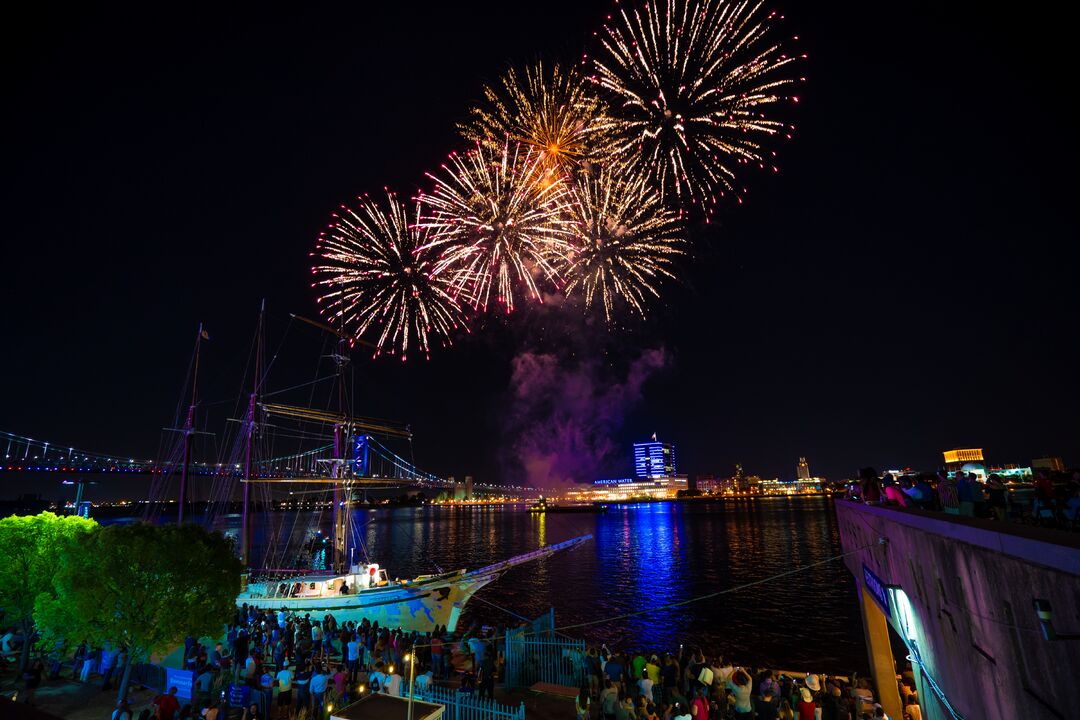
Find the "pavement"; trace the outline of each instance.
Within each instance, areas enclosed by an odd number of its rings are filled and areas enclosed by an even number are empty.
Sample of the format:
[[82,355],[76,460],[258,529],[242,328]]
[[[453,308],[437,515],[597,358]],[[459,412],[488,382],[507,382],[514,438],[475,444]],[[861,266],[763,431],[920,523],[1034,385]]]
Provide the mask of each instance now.
[[[45,681],[36,693],[35,707],[47,713],[69,720],[109,720],[115,707],[116,690],[102,691],[100,682],[84,683],[64,678],[59,680]],[[573,700],[552,695],[534,693],[526,689],[508,692],[496,686],[495,699],[501,703],[515,706],[524,701],[527,720],[563,720],[568,717],[573,717]],[[130,695],[130,703],[136,718],[157,694],[154,690],[133,686]],[[9,699],[23,688],[13,671],[7,668],[0,677],[0,694]]]
[[[93,683],[83,683],[64,678],[43,682],[36,694],[34,707],[48,713],[69,720],[109,720],[115,707],[116,687],[106,691],[102,691],[100,681]],[[136,718],[142,709],[157,695],[156,691],[134,686],[129,694],[130,702]],[[0,694],[9,699],[14,695],[22,692],[22,682],[17,680],[12,671],[8,668],[0,678]]]

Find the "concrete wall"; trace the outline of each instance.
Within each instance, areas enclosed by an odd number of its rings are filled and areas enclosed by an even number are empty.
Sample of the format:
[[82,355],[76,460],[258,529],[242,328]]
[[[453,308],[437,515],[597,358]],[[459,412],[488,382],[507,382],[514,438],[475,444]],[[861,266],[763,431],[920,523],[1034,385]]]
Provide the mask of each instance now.
[[[1051,601],[1054,625],[1059,633],[1080,634],[1080,534],[1027,528],[1011,524],[836,501],[843,550],[855,552],[844,560],[868,599],[861,601],[871,666],[883,667],[882,658],[891,651],[870,630],[883,614],[865,589],[863,565],[889,586],[900,586],[910,601],[911,633],[920,649],[924,665],[958,713],[968,719],[986,718],[1030,719],[1075,717],[1080,704],[1080,639],[1046,641],[1032,604],[1035,597]],[[916,672],[924,718],[947,718],[951,715],[935,699],[929,683]],[[887,623],[902,636],[905,624],[893,606]],[[878,677],[879,687],[888,683],[889,677]]]

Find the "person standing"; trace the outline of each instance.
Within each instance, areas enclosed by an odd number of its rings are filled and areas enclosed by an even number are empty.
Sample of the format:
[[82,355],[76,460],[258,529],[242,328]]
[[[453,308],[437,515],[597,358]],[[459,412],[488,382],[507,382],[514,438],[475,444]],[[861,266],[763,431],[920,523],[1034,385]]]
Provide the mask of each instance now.
[[330,677],[322,665],[320,664],[311,677],[309,691],[311,698],[311,707],[314,718],[321,718],[323,714],[325,706],[325,696],[329,683]]
[[103,647],[101,653],[99,673],[103,676],[102,690],[106,691],[110,689],[110,682],[116,666],[117,651],[113,649],[110,642],[106,642]]
[[286,661],[276,675],[276,681],[278,689],[277,702],[278,715],[285,717],[291,716],[292,699],[292,686],[293,674]]
[[813,701],[813,697],[810,689],[803,686],[800,690],[800,699],[796,706],[797,716],[798,720],[816,720],[816,706]]
[[650,677],[647,669],[643,667],[640,678],[637,681],[637,688],[640,696],[644,698],[646,702],[653,702],[653,681]]
[[584,684],[580,690],[578,695],[575,700],[576,720],[590,720],[590,705],[591,701],[589,688]]
[[735,671],[730,679],[727,683],[727,688],[732,691],[735,698],[735,704],[734,706],[735,716],[741,720],[749,720],[753,715],[753,710],[750,697],[752,684],[750,676],[740,668]]
[[29,705],[33,705],[37,690],[41,684],[44,671],[44,665],[39,658],[23,673],[24,687],[24,691],[21,698],[23,702]]
[[435,677],[440,678],[444,677],[443,660],[443,656],[444,648],[442,638],[436,633],[432,635],[430,642],[431,648],[430,650],[432,659],[432,669]]
[[480,676],[478,680],[478,697],[483,698],[493,699],[495,664],[490,652],[484,658],[480,665]]
[[349,640],[345,643],[346,653],[346,665],[348,669],[348,681],[350,684],[355,683],[359,669],[361,653],[363,652],[363,648],[355,634],[349,636]]
[[173,720],[174,716],[180,708],[180,704],[176,697],[177,691],[177,687],[170,687],[168,693],[157,697],[152,702],[156,709],[155,716],[155,720]]
[[604,689],[601,691],[599,701],[603,720],[615,720],[616,708],[618,701],[618,692],[614,685],[610,679],[606,679]]

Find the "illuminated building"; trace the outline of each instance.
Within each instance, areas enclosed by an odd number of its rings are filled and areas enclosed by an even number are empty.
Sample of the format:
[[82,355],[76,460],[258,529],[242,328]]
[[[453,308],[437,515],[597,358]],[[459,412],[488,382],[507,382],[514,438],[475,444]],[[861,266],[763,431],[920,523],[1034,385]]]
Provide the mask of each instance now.
[[696,489],[703,494],[715,494],[721,490],[723,481],[712,475],[698,475],[696,478]]
[[971,448],[967,449],[956,449],[943,451],[944,461],[947,469],[951,471],[955,471],[959,469],[966,463],[981,463],[985,461],[982,448]]
[[620,502],[638,500],[654,500],[673,499],[677,497],[678,492],[688,488],[688,477],[683,475],[679,476],[644,478],[623,478],[594,480],[591,486],[585,486],[579,489],[571,490],[566,493],[566,499],[572,502]]
[[825,478],[811,477],[797,479],[793,481],[782,481],[778,479],[766,480],[761,480],[757,485],[758,492],[763,495],[788,495],[811,494],[821,494],[826,483]]
[[800,457],[797,466],[797,480],[807,480],[811,477],[808,463],[805,457]]
[[634,459],[635,473],[638,478],[649,478],[672,477],[676,474],[674,448],[673,443],[664,443],[653,440],[652,442],[634,444]]
[[1052,457],[1046,457],[1036,458],[1032,460],[1032,467],[1035,469],[1041,469],[1053,472],[1061,472],[1065,470],[1065,465],[1061,457]]

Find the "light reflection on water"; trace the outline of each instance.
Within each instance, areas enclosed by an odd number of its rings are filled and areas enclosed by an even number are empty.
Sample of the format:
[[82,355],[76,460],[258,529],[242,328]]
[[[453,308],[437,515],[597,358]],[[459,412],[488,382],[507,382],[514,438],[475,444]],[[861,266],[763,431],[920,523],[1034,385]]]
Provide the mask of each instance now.
[[[501,623],[513,620],[487,603],[493,603],[532,618],[554,606],[558,625],[570,625],[672,603],[751,582],[840,553],[839,538],[832,503],[824,498],[807,497],[728,501],[724,503],[655,503],[613,507],[605,514],[532,515],[520,507],[417,507],[356,511],[356,523],[373,559],[388,569],[390,576],[409,577],[441,569],[474,568],[589,532],[595,539],[576,549],[514,570],[480,592],[486,602],[471,602],[462,620]],[[697,603],[574,631],[593,641],[621,647],[661,651],[677,648],[679,644],[704,644],[743,664],[763,663],[794,670],[809,669],[845,672],[866,666],[853,580],[839,561],[803,573]],[[298,548],[311,515],[281,513],[259,517],[255,530],[256,555],[270,537],[292,536]],[[221,528],[234,533],[239,519],[230,515]],[[329,528],[329,516],[318,518],[325,533]]]

